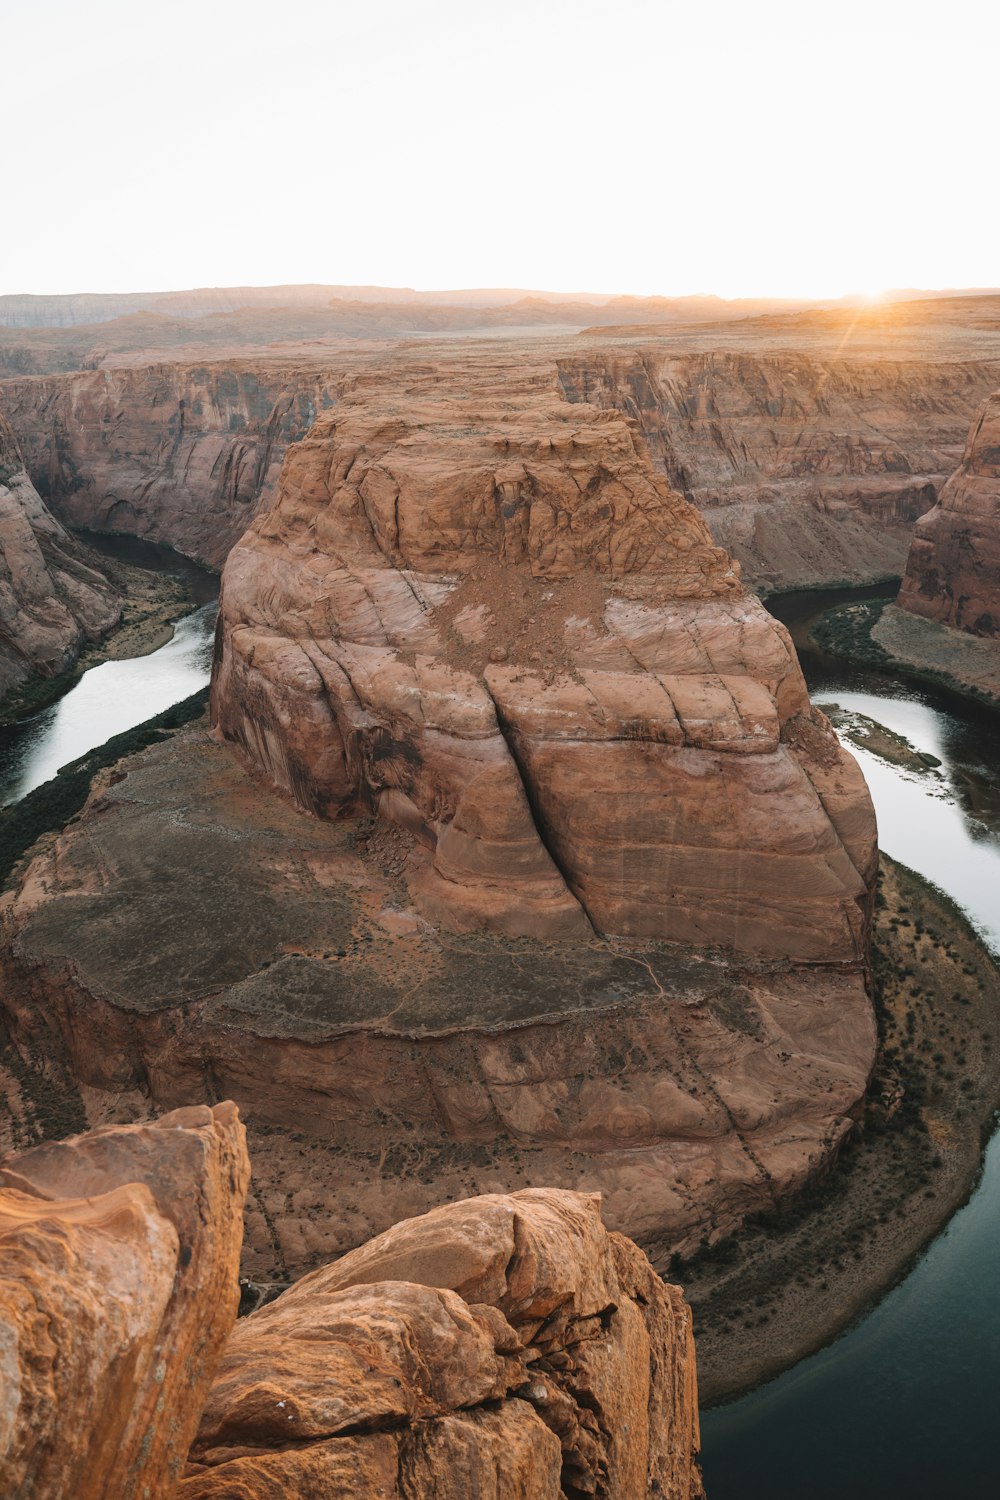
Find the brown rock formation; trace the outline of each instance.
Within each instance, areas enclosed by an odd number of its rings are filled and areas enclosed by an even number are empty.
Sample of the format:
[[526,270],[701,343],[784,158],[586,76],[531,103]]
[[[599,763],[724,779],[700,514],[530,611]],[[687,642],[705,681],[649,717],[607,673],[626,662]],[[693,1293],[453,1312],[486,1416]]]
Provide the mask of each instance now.
[[864,952],[867,893],[874,871],[874,826],[864,781],[821,718],[813,719],[788,635],[750,598],[695,511],[660,479],[618,413],[563,402],[552,388],[552,370],[455,362],[443,373],[403,368],[390,380],[362,383],[289,454],[278,501],[234,550],[226,571],[213,706],[218,730],[300,807],[327,816],[371,806],[415,837],[408,869],[412,897],[426,915],[447,925],[550,939],[598,934],[717,944],[770,957],[795,956],[858,961]]
[[597,346],[559,360],[561,383],[569,398],[620,408],[636,423],[671,483],[702,509],[715,539],[739,561],[747,581],[769,590],[865,581],[902,572],[914,520],[930,509],[959,455],[971,412],[998,380],[996,360],[942,358],[931,345],[926,355],[909,344],[899,351],[852,353],[850,328],[825,350],[801,352],[781,348],[776,329],[769,349],[765,322],[742,338],[727,333],[728,348],[692,354],[658,342],[629,347],[624,330],[611,350]]
[[[529,340],[521,328],[517,357],[530,367],[556,357],[567,398],[625,410],[673,486],[704,511],[716,541],[740,561],[749,583],[775,589],[889,576],[902,570],[914,520],[934,503],[938,488],[955,468],[975,406],[1000,382],[994,322],[981,316],[997,299],[979,298],[941,323],[942,303],[913,303],[915,321],[872,327],[869,320],[796,323],[777,318],[727,324],[674,325],[668,345],[657,329]],[[405,306],[343,302],[335,309],[264,308],[173,320],[146,313],[88,329],[42,330],[77,349],[37,351],[0,348],[0,368],[71,370],[75,373],[4,381],[0,392],[40,494],[70,523],[148,535],[217,567],[254,515],[274,500],[282,455],[332,400],[341,381],[361,370],[397,362],[400,353],[361,339],[400,337]],[[504,319],[533,321],[544,305],[493,309]],[[428,363],[453,361],[455,345],[426,343]],[[439,307],[420,327],[446,327],[462,309]],[[573,311],[560,305],[548,310],[563,319]]]
[[43,848],[5,904],[2,1003],[17,1051],[12,1113],[29,1127],[47,1108],[26,1079],[40,1072],[92,1111],[234,1096],[259,1135],[247,1266],[299,1272],[447,1196],[539,1183],[605,1191],[609,1224],[638,1238],[659,1263],[778,1201],[822,1167],[851,1123],[872,1067],[876,1034],[865,986],[868,905],[875,864],[875,821],[859,770],[809,703],[787,635],[746,592],[694,509],[666,485],[622,414],[562,400],[551,362],[452,350],[444,363],[410,366],[393,359],[358,382],[287,458],[280,499],[230,555],[214,688],[218,729],[310,819],[277,802],[195,731],[128,763],[95,794],[83,818]]
[[597,1493],[611,1500],[636,1500],[645,1495],[684,1500],[701,1495],[694,1347],[689,1314],[678,1289],[663,1285],[633,1244],[603,1230],[597,1199],[547,1189],[473,1199],[408,1221],[311,1276],[236,1326],[210,1395],[178,1500],[257,1500],[300,1497],[462,1500],[477,1494],[503,1500],[565,1500]]
[[799,966],[660,943],[550,942],[438,930],[415,913],[404,880],[411,839],[384,820],[306,818],[255,785],[228,751],[195,729],[126,762],[99,787],[82,817],[41,848],[3,912],[0,1001],[14,1044],[0,1074],[8,1106],[0,1125],[26,1136],[63,1131],[68,1109],[80,1122],[218,1097],[234,1097],[248,1122],[255,1165],[244,1254],[246,1272],[264,1278],[301,1274],[441,1200],[537,1184],[603,1192],[607,1224],[636,1238],[663,1270],[672,1251],[731,1230],[745,1213],[768,1209],[818,1171],[849,1127],[873,1062],[876,1029],[859,962]]
[[99,530],[121,531],[167,544],[209,566],[218,568],[257,510],[271,502],[287,444],[305,433],[315,418],[334,399],[330,370],[310,362],[264,361],[250,364],[152,365],[5,382],[2,400],[36,484],[69,524]]
[[232,1105],[178,1111],[153,1124],[100,1130],[8,1159],[0,1170],[0,1340],[3,1392],[0,1420],[0,1492],[39,1500],[165,1500],[173,1491],[222,1347],[235,1319],[242,1205],[249,1173],[243,1130]]
[[961,463],[941,492],[939,503],[919,521],[915,529],[898,601],[902,609],[931,621],[988,638],[1000,638],[1000,392],[995,392],[983,405],[973,423]]
[[0,698],[35,673],[51,677],[70,666],[85,642],[99,639],[119,622],[123,600],[95,564],[97,560],[74,540],[50,513],[32,486],[8,422],[0,415]]

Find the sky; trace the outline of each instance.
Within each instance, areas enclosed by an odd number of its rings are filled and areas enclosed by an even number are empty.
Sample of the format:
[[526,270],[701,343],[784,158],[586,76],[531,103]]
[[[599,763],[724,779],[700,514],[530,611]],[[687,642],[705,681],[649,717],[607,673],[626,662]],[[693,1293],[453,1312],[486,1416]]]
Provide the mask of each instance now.
[[1000,285],[1000,200],[996,180],[996,71],[1000,48],[1000,6],[987,0],[811,0],[601,0],[463,0],[285,0],[0,0],[3,83],[0,293],[138,290],[306,282],[443,288],[518,287],[632,294],[825,297],[895,288]]

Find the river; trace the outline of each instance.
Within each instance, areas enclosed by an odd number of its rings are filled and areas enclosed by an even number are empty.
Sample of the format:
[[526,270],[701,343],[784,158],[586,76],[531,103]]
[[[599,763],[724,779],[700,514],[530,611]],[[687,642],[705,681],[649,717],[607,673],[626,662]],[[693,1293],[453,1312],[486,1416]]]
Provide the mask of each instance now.
[[218,577],[164,546],[129,537],[82,533],[87,544],[104,555],[154,571],[179,576],[197,609],[177,622],[172,640],[146,656],[102,663],[89,669],[62,698],[26,721],[0,728],[0,807],[15,801],[54,775],[63,766],[117,734],[142,723],[203,687],[209,680],[219,582]]
[[[703,1457],[709,1500],[941,1500],[994,1500],[1000,1490],[995,1458],[996,1406],[1000,1369],[1000,1136],[993,1136],[978,1187],[901,1283],[856,1325],[824,1349],[740,1400],[703,1414]],[[813,700],[859,711],[896,731],[943,762],[936,777],[904,770],[850,744],[862,765],[877,809],[880,847],[936,883],[961,905],[995,951],[1000,952],[1000,728],[995,715],[885,675],[848,669],[808,646],[807,629],[818,612],[846,599],[879,596],[879,588],[775,597],[767,605],[793,632]]]

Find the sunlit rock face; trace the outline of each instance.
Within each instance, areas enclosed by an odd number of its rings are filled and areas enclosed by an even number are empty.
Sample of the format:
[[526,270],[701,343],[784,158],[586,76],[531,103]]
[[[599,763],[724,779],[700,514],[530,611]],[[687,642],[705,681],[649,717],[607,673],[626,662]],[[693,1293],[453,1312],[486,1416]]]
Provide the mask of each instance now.
[[942,491],[939,503],[917,523],[898,602],[909,613],[986,638],[1000,638],[1000,391],[985,401],[972,426],[961,463]]
[[414,904],[436,923],[547,938],[629,937],[709,944],[771,957],[859,960],[864,952],[874,856],[874,819],[863,779],[822,718],[812,712],[788,636],[745,591],[728,556],[713,544],[701,516],[656,473],[629,423],[617,411],[564,402],[550,367],[456,359],[443,368],[405,367],[358,384],[287,458],[277,503],[234,549],[225,573],[213,706],[217,730],[300,807],[328,818],[371,807],[413,836],[406,872]]
[[79,544],[49,512],[29,478],[9,424],[0,413],[0,697],[36,673],[51,677],[71,666],[85,642],[96,640],[113,628],[120,618],[123,600],[96,565],[97,559]]
[[593,1494],[624,1500],[646,1495],[692,1500],[702,1497],[694,1346],[689,1313],[679,1289],[663,1284],[632,1243],[603,1229],[598,1199],[550,1189],[468,1199],[401,1223],[339,1261],[305,1278],[279,1299],[238,1324],[225,1351],[177,1499],[308,1500],[464,1500],[483,1494],[506,1500],[561,1500]]
[[3,1399],[0,1426],[0,1493],[40,1500],[163,1500],[172,1495],[223,1346],[236,1318],[243,1202],[250,1173],[243,1129],[231,1104],[178,1111],[152,1124],[108,1128],[36,1148],[0,1163],[0,1340]]

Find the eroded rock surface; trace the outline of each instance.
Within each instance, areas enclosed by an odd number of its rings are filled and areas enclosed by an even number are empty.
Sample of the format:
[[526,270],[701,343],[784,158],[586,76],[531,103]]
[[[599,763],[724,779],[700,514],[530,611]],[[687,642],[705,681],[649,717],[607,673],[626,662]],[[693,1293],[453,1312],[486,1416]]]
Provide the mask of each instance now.
[[257,510],[272,501],[287,444],[306,432],[317,414],[335,399],[335,378],[327,364],[262,359],[256,363],[154,364],[4,382],[2,400],[37,485],[70,525],[132,534],[169,545],[200,562],[218,568]]
[[238,1323],[227,1347],[205,1409],[178,1500],[281,1497],[465,1500],[475,1494],[502,1500],[565,1500],[597,1493],[616,1500],[653,1496],[684,1500],[703,1494],[696,1458],[699,1444],[694,1347],[688,1310],[678,1289],[662,1284],[633,1244],[604,1230],[596,1198],[540,1189],[461,1202],[405,1222],[300,1282],[278,1300]]
[[233,1096],[249,1121],[259,1168],[248,1217],[247,1269],[264,1277],[304,1271],[444,1197],[539,1184],[604,1191],[609,1225],[638,1239],[658,1264],[777,1202],[825,1166],[859,1107],[875,1055],[875,1026],[864,982],[876,828],[861,773],[809,701],[787,634],[745,590],[694,508],[668,486],[622,413],[566,402],[553,364],[451,352],[447,366],[391,362],[359,379],[287,459],[279,500],[230,555],[214,688],[218,732],[245,760],[194,730],[123,764],[98,787],[81,819],[42,846],[3,905],[2,1004],[13,1041],[8,1088],[12,1129],[46,1129],[52,1090],[88,1116]]
[[1000,392],[996,392],[984,403],[973,423],[961,463],[941,492],[940,501],[916,526],[898,601],[900,607],[913,615],[988,639],[1000,639]]
[[298,1275],[441,1200],[537,1184],[603,1192],[609,1227],[631,1234],[664,1270],[672,1252],[733,1229],[745,1213],[767,1209],[818,1171],[852,1122],[873,1062],[876,1030],[859,963],[798,965],[667,943],[556,942],[446,931],[420,917],[409,896],[405,867],[416,842],[385,820],[307,818],[253,782],[227,749],[194,729],[117,766],[78,821],[42,846],[4,909],[0,996],[13,1047],[1,1077],[8,1106],[0,1125],[26,1139],[62,1130],[71,1104],[81,1122],[220,1097],[234,1097],[248,1123],[256,1171],[248,1208],[244,1269],[259,1277]]
[[618,407],[635,421],[669,481],[703,511],[715,539],[741,563],[746,581],[769,590],[881,579],[902,572],[914,521],[930,509],[960,456],[971,412],[998,381],[996,359],[946,359],[908,347],[896,353],[887,329],[884,349],[853,353],[851,329],[814,354],[767,346],[766,324],[758,328],[759,349],[732,337],[732,347],[691,354],[658,341],[630,347],[622,329],[614,349],[593,348],[560,359],[560,379],[569,398]]
[[94,558],[54,518],[40,498],[26,472],[22,457],[7,420],[0,414],[0,698],[34,674],[53,676],[70,666],[85,643],[99,639],[117,625],[122,609],[122,598],[99,569]]
[[6,1159],[0,1169],[0,1490],[5,1496],[57,1500],[168,1500],[182,1467],[223,1345],[236,1317],[243,1201],[249,1173],[244,1133],[232,1104],[181,1110],[152,1124],[103,1129]]
[[212,707],[219,731],[299,807],[327,817],[371,807],[414,837],[407,872],[411,897],[423,915],[446,926],[552,939],[612,936],[717,944],[764,956],[859,962],[864,954],[875,855],[873,814],[863,779],[820,715],[813,715],[789,637],[746,591],[696,511],[664,483],[621,414],[561,400],[551,368],[456,360],[444,371],[416,366],[359,382],[288,456],[278,501],[233,551],[225,575]]

